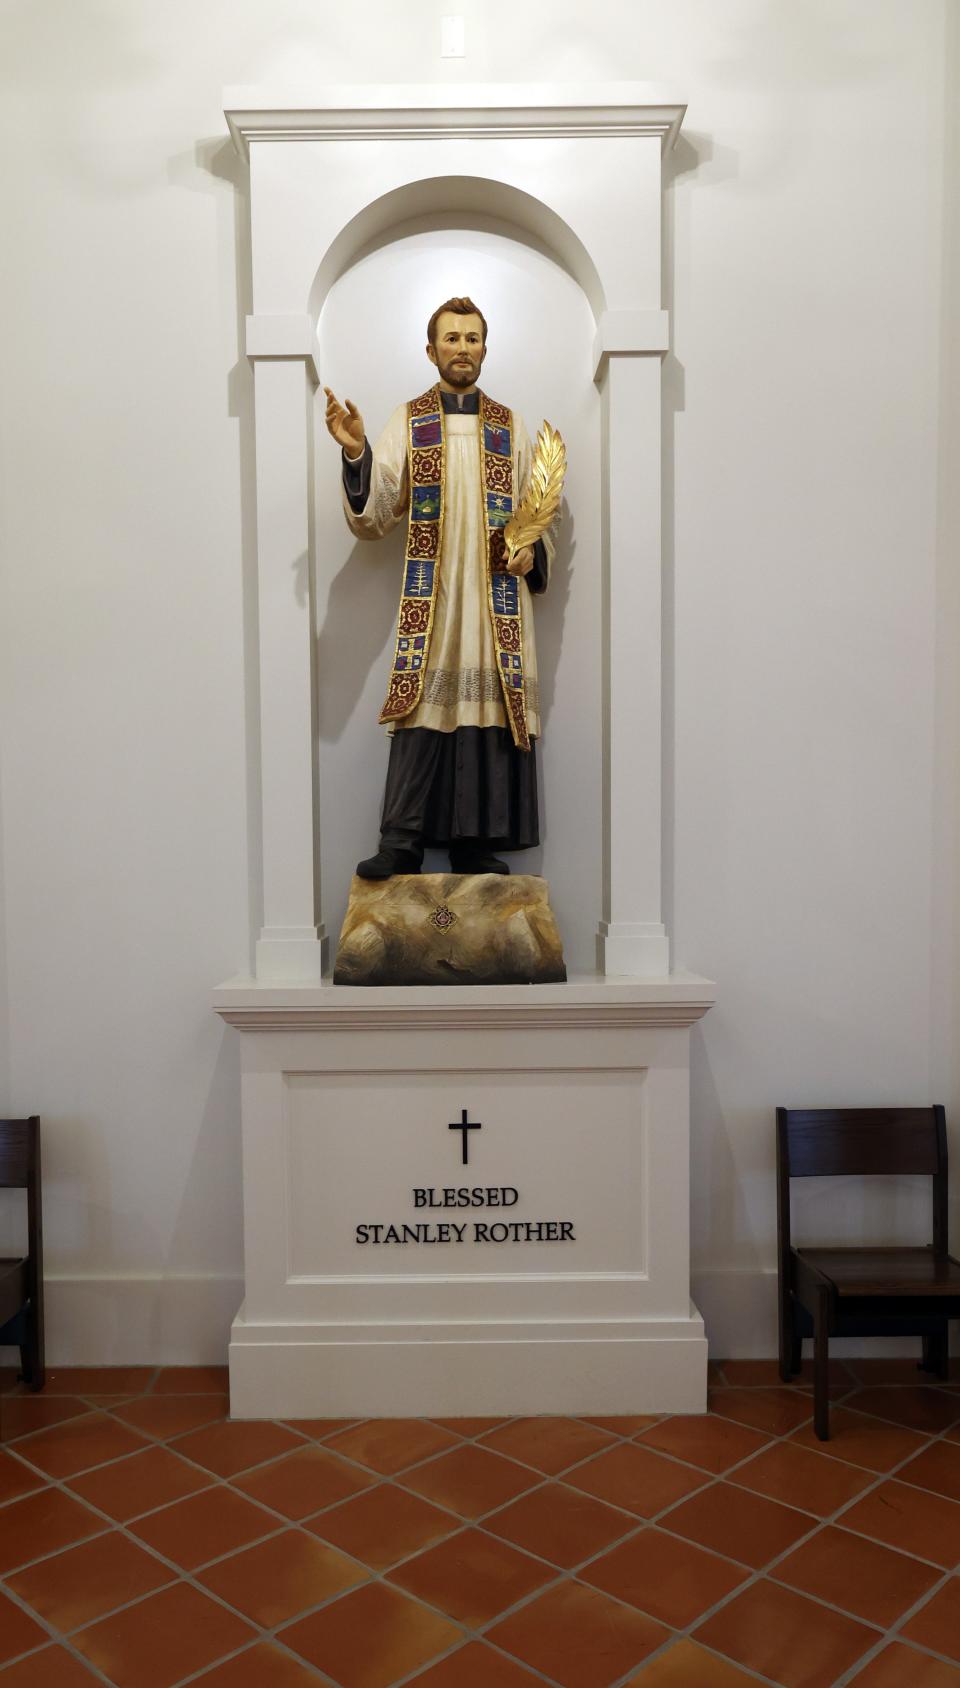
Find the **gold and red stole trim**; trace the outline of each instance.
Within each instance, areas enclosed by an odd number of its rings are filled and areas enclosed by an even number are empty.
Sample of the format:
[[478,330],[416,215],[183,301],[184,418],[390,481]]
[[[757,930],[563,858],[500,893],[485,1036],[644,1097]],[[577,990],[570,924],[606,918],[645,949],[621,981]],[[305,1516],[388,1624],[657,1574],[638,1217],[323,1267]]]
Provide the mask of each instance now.
[[527,727],[520,580],[507,571],[507,555],[503,531],[514,511],[513,434],[511,411],[480,393],[480,410],[482,494],[486,536],[488,599],[499,673],[510,731],[517,747],[528,752],[531,744]]
[[[407,448],[410,497],[408,533],[395,650],[387,697],[379,718],[384,724],[410,715],[421,701],[434,620],[442,549],[446,455],[444,414],[438,385],[407,405]],[[489,609],[507,718],[516,746],[529,751],[523,663],[521,597],[518,579],[508,573],[503,531],[514,509],[513,434],[511,412],[480,393],[479,417],[481,440],[481,491],[485,526]]]

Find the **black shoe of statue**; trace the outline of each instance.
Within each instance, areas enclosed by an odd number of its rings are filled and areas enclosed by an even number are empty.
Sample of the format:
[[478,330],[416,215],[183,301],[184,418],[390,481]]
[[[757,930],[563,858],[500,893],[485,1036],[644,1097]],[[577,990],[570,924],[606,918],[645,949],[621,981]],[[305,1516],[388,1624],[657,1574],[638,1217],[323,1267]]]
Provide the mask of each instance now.
[[490,853],[451,852],[450,857],[451,871],[455,874],[471,875],[484,874],[493,874],[508,875],[510,871],[509,865],[501,859]]
[[419,874],[422,862],[418,855],[401,849],[381,848],[375,855],[358,863],[356,869],[357,876],[369,880],[383,880],[395,875]]

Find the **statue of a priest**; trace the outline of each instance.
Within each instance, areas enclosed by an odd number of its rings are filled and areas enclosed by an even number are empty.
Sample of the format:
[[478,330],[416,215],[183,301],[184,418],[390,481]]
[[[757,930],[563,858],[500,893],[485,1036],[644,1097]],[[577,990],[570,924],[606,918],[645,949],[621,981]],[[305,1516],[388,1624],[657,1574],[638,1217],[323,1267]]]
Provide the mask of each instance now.
[[540,732],[532,597],[547,586],[552,547],[545,536],[509,555],[502,531],[521,501],[532,461],[531,441],[520,417],[479,390],[477,382],[486,352],[487,323],[476,305],[467,297],[449,299],[429,318],[427,353],[438,379],[426,393],[396,409],[372,450],[356,405],[327,392],[326,426],[343,451],[344,508],[349,528],[359,539],[379,539],[410,513],[399,618],[387,697],[379,718],[392,732],[378,852],[356,868],[368,880],[419,872],[425,845],[446,848],[454,874],[508,873],[495,852],[527,849],[539,843],[535,741]]

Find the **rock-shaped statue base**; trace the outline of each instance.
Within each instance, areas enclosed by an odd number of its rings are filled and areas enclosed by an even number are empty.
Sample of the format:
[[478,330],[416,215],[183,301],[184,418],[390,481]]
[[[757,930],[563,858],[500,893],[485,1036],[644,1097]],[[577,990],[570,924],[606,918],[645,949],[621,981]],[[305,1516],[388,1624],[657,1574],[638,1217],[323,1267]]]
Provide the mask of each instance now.
[[334,984],[356,985],[527,984],[564,982],[566,976],[560,937],[550,904],[547,881],[537,876],[421,874],[371,881],[354,876],[335,963]]

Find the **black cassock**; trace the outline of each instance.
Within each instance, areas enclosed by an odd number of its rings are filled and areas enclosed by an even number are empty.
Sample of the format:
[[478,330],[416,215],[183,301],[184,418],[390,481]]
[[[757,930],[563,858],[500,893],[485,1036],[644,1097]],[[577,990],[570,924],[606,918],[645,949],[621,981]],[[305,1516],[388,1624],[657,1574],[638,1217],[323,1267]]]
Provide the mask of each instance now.
[[[424,845],[444,847],[468,842],[508,852],[538,846],[539,832],[535,740],[528,752],[516,748],[509,728],[465,726],[446,733],[429,728],[399,728],[391,737],[381,824],[381,848],[415,850]],[[362,458],[353,462],[343,457],[343,479],[347,500],[355,514],[363,512],[369,493],[372,452],[368,441]],[[524,579],[531,593],[542,593],[548,580],[544,542],[536,541],[533,567]],[[459,395],[440,390],[444,412],[479,413],[478,393]]]

